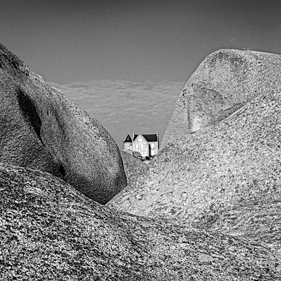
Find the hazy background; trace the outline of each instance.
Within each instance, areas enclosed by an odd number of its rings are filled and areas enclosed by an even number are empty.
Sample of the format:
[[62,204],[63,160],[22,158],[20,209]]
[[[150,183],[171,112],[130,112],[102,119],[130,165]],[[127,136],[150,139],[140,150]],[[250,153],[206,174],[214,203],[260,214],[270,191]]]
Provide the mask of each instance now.
[[67,96],[104,125],[120,146],[128,133],[151,133],[159,131],[162,137],[182,87],[204,57],[216,49],[225,48],[253,49],[277,53],[281,53],[281,1],[275,0],[121,0],[0,0],[0,41],[16,54],[47,81],[64,92]]

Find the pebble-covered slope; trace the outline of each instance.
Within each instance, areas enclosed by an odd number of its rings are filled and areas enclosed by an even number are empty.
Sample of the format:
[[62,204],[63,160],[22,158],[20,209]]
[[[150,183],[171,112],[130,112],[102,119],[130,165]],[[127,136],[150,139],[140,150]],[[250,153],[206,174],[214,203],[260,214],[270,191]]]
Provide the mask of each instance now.
[[26,167],[36,168],[53,174],[70,183],[92,199],[101,203],[106,203],[126,185],[126,179],[120,154],[117,145],[109,134],[98,121],[91,117],[84,111],[79,109],[64,97],[62,93],[48,85],[40,76],[33,72],[16,56],[0,44],[0,161]]
[[264,92],[271,92],[272,90],[281,89],[281,56],[273,54],[249,50],[245,51],[229,49],[223,49],[212,53],[208,56],[203,61],[192,75],[179,96],[176,107],[164,135],[161,145],[161,149],[168,143],[173,141],[185,135],[215,124],[226,118],[255,97]]
[[65,182],[47,173],[26,169],[5,164],[0,164],[0,271],[0,280],[156,280],[270,280],[281,280],[280,257],[273,251],[261,244],[251,243],[244,239],[239,239],[218,233],[181,227],[167,222],[123,214],[117,214],[87,198]]
[[[221,230],[228,212],[237,207],[237,221],[233,223],[233,228],[238,227],[238,232],[243,230],[247,223],[252,220],[252,227],[256,229],[272,216],[276,216],[276,228],[264,229],[265,232],[277,231],[272,236],[276,237],[280,228],[280,209],[277,203],[280,199],[281,183],[281,95],[278,90],[263,93],[248,103],[226,119],[211,127],[207,127],[184,137],[162,149],[157,158],[151,166],[148,176],[144,179],[144,183],[136,189],[127,189],[120,193],[107,204],[119,210],[156,218],[169,218],[184,224],[211,228],[218,219],[218,224],[214,229]],[[238,209],[251,202],[255,202],[259,209],[247,214],[247,219],[239,227],[240,216],[246,210]],[[226,212],[225,219],[219,216]],[[248,234],[252,231],[249,225]],[[271,203],[272,198],[277,202]]]

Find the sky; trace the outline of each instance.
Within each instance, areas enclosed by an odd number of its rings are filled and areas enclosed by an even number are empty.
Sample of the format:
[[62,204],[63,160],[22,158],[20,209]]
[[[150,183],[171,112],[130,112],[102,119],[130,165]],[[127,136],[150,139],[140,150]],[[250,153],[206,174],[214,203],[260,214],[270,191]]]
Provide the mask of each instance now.
[[52,85],[60,89],[67,97],[94,117],[107,129],[120,147],[127,134],[155,133],[159,131],[161,139],[170,118],[180,92],[190,76],[205,57],[215,50],[225,48],[250,49],[275,53],[281,53],[281,0],[54,0],[0,0],[0,41]]

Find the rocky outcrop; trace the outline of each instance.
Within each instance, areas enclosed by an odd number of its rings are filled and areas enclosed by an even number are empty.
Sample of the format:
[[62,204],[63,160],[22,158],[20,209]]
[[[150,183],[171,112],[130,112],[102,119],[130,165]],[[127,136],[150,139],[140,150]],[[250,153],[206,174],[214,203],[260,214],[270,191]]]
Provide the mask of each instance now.
[[281,95],[279,86],[273,89],[273,84],[278,85],[279,81],[273,81],[269,91],[265,90],[227,118],[212,126],[205,127],[191,134],[187,134],[176,141],[165,146],[151,163],[149,173],[141,180],[142,184],[138,188],[122,191],[107,204],[118,210],[160,219],[160,218],[171,219],[183,224],[226,233],[259,241],[263,241],[276,248],[281,249],[279,236],[281,211],[279,206],[281,190],[280,165],[281,159]]
[[36,168],[50,173],[59,177],[70,183],[80,191],[97,202],[105,203],[126,186],[126,179],[119,150],[113,139],[97,120],[91,117],[84,111],[79,109],[65,98],[62,93],[46,84],[40,76],[33,72],[18,58],[0,44],[0,161],[26,167]]
[[279,55],[247,50],[248,51],[234,50],[219,50],[207,56],[190,78],[179,96],[176,107],[166,130],[161,144],[161,148],[181,137],[194,132],[202,128],[216,124],[227,117],[260,94],[266,92],[270,93],[272,90],[281,89],[281,59]]
[[280,258],[275,252],[263,244],[252,243],[244,239],[238,239],[228,235],[182,227],[162,220],[156,220],[134,216],[123,213],[117,214],[89,199],[63,181],[47,173],[0,163],[0,188],[1,192],[0,201],[0,280],[83,280],[219,280],[279,280],[281,276]]
[[[281,182],[280,173],[281,151],[281,113],[280,56],[249,51],[221,50],[209,56],[191,78],[182,94],[165,135],[164,146],[148,167],[122,152],[129,185],[119,193],[126,183],[125,172],[118,148],[107,132],[100,124],[67,100],[59,91],[47,85],[41,77],[29,70],[27,66],[4,47],[0,46],[0,275],[1,280],[111,280],[281,280],[281,219]],[[87,197],[104,204],[117,193],[105,207]]]
[[127,177],[128,185],[134,186],[133,185],[138,183],[138,179],[142,176],[146,174],[147,174],[148,170],[149,170],[149,166],[143,162],[143,161],[136,157],[125,151],[121,151],[121,154],[124,166],[125,173]]

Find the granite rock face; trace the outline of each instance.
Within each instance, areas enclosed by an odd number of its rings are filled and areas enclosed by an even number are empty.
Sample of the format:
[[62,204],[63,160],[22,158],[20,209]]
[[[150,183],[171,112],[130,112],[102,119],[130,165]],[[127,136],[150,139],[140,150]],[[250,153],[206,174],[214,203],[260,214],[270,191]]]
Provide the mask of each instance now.
[[149,166],[139,159],[132,155],[124,151],[121,151],[121,154],[123,162],[125,173],[127,178],[128,186],[130,185],[133,186],[138,183],[138,179],[142,176],[148,173],[149,167]]
[[0,279],[5,281],[18,280],[162,280],[281,280],[280,256],[264,244],[251,243],[246,239],[236,238],[229,235],[178,226],[163,220],[155,220],[122,213],[115,213],[106,207],[94,202],[65,182],[47,173],[0,163],[0,170]]
[[231,207],[238,203],[261,199],[267,196],[279,196],[281,180],[280,175],[281,147],[281,95],[277,93],[270,93],[260,96],[250,102],[230,117],[213,127],[208,127],[166,146],[158,155],[155,161],[151,164],[149,172],[142,186],[130,193],[124,190],[118,194],[119,201],[114,198],[107,204],[120,210],[155,217],[172,218],[184,222],[189,223],[202,213],[211,209]]
[[281,149],[281,92],[279,86],[274,89],[272,85],[278,85],[279,81],[273,81],[268,90],[266,89],[227,118],[211,126],[207,126],[191,134],[187,134],[162,148],[156,159],[152,161],[148,175],[138,181],[142,183],[136,188],[126,189],[122,191],[107,204],[118,210],[159,219],[163,218],[172,220],[182,224],[230,234],[239,237],[245,237],[259,242],[263,241],[276,249],[281,249],[280,237],[281,221],[280,205],[281,193]]
[[251,200],[237,204],[231,208],[229,208],[222,210],[214,209],[207,213],[207,212],[200,218],[200,223],[196,225],[197,227],[230,235],[236,237],[244,237],[256,243],[262,242],[265,243],[273,249],[281,253],[281,198],[280,194],[275,194],[277,195],[268,196],[259,200]]
[[26,167],[36,168],[50,173],[63,179],[97,202],[105,203],[126,186],[126,179],[121,158],[118,147],[107,131],[102,127],[98,121],[91,117],[84,111],[79,109],[65,98],[59,91],[45,83],[41,77],[32,71],[18,58],[0,44],[0,161]]
[[229,50],[219,50],[206,57],[190,78],[179,96],[176,107],[164,135],[161,147],[162,148],[167,144],[181,137],[194,132],[202,128],[216,124],[227,117],[257,96],[265,91],[270,92],[278,88],[281,89],[281,59],[279,55],[272,54],[254,51]]

